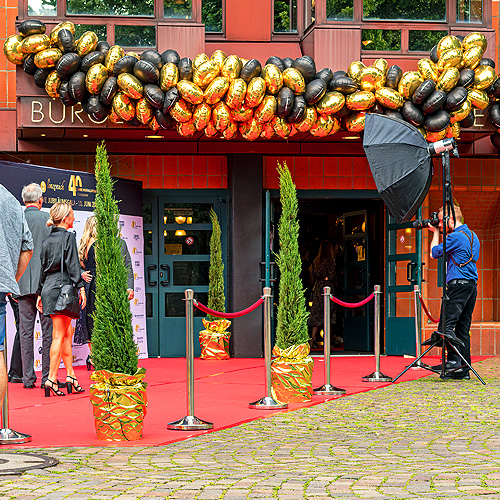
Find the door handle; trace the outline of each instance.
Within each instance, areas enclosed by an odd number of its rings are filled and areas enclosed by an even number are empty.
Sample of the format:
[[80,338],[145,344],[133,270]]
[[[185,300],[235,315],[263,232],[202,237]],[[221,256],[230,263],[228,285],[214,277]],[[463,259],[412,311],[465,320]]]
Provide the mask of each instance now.
[[160,267],[160,269],[167,271],[167,279],[165,280],[160,281],[160,284],[163,286],[167,286],[170,282],[170,266],[166,264],[161,264]]
[[156,265],[152,264],[153,265],[148,265],[147,273],[148,285],[151,286],[155,286],[157,285],[157,281],[153,281],[151,278],[151,271],[155,270],[157,267]]
[[407,265],[407,281],[411,283],[416,283],[415,275],[417,263],[409,261]]

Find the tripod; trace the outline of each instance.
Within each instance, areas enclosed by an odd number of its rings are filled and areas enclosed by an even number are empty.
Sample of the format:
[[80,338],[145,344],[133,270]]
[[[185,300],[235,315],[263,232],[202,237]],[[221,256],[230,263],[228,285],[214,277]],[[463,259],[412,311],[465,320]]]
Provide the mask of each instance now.
[[[458,152],[456,148],[456,144],[453,139],[446,144],[447,149],[440,151],[442,163],[443,189],[443,255],[442,259],[443,281],[444,279],[442,298],[441,318],[440,323],[442,332],[437,331],[432,334],[431,339],[423,344],[430,346],[396,377],[392,380],[394,384],[397,380],[412,367],[419,367],[436,373],[440,373],[440,378],[445,378],[446,371],[446,357],[445,346],[449,353],[450,348],[457,354],[464,364],[448,371],[448,373],[453,373],[467,366],[481,382],[483,385],[487,385],[484,381],[471,365],[462,355],[455,345],[458,339],[451,337],[446,331],[446,302],[450,299],[447,295],[446,282],[447,263],[446,246],[446,230],[451,213],[456,221],[453,203],[451,184],[450,163],[449,149],[453,149],[454,155],[458,157]],[[442,347],[442,357],[441,370],[437,370],[426,364],[419,361],[434,347]]]

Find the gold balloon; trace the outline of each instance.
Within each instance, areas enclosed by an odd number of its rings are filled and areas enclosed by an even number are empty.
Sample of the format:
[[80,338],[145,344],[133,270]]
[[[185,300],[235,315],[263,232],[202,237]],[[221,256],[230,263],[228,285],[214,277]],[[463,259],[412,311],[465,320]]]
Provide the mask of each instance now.
[[481,47],[476,45],[472,45],[471,47],[464,51],[462,60],[464,68],[469,68],[473,69],[478,66],[480,61],[483,56],[484,51]]
[[359,111],[368,109],[374,105],[376,101],[375,96],[372,92],[362,91],[358,91],[352,94],[351,94],[346,97],[346,105],[348,109]]
[[185,138],[189,138],[193,136],[196,131],[196,128],[194,124],[190,121],[186,122],[179,122],[177,125],[177,131],[179,135]]
[[253,115],[254,111],[254,108],[252,108],[246,105],[247,104],[242,104],[239,108],[233,109],[230,110],[230,115],[232,120],[238,122],[245,122],[249,120]]
[[207,62],[210,60],[208,56],[204,53],[197,55],[194,59],[192,64],[193,68],[193,69],[197,69],[200,66],[206,62]]
[[50,97],[55,98],[59,98],[59,88],[62,82],[56,71],[54,70],[48,75],[45,81],[45,88],[46,92]]
[[451,112],[450,113],[450,123],[452,124],[456,122],[460,121],[466,118],[469,114],[472,108],[470,101],[467,98],[462,105],[457,109]]
[[364,91],[372,91],[382,86],[385,81],[385,77],[383,72],[378,68],[374,66],[369,66],[362,69],[359,75],[359,87]]
[[192,117],[192,113],[190,107],[188,103],[182,99],[179,99],[170,110],[170,114],[177,122],[184,123],[190,121]]
[[221,70],[221,75],[226,78],[231,82],[236,79],[239,78],[242,67],[243,67],[241,59],[235,55],[231,55],[225,60]]
[[217,77],[209,84],[204,93],[205,102],[208,104],[214,104],[218,102],[223,98],[227,91],[229,87],[230,83],[228,78],[224,77]]
[[415,91],[418,87],[423,81],[421,76],[419,72],[413,71],[408,71],[403,74],[399,83],[398,87],[398,91],[401,96],[405,99],[410,99]]
[[157,121],[155,116],[154,115],[150,121],[149,121],[148,125],[151,130],[156,133],[160,127]]
[[267,64],[262,71],[262,77],[265,79],[267,91],[271,94],[277,94],[283,85],[283,76],[281,72],[277,66],[273,64]]
[[329,115],[337,113],[343,106],[345,102],[345,96],[339,92],[335,91],[331,91],[326,93],[320,101],[315,105],[316,109],[320,114],[325,115]]
[[236,137],[237,135],[238,130],[238,126],[236,122],[230,120],[227,127],[225,129],[222,134],[223,136],[226,140],[230,140]]
[[437,90],[442,90],[448,92],[453,89],[456,85],[459,79],[460,75],[458,68],[448,68],[441,74],[438,80],[436,87]]
[[381,104],[386,107],[390,109],[397,109],[402,106],[404,101],[402,96],[395,90],[391,88],[385,87],[376,90],[375,95],[376,100]]
[[439,60],[445,52],[449,50],[456,49],[461,49],[462,45],[459,39],[452,35],[448,35],[440,39],[438,43],[437,48],[437,55]]
[[447,68],[452,67],[458,67],[462,62],[463,53],[461,48],[455,48],[445,51],[441,56],[438,62],[438,70],[441,71]]
[[379,58],[373,63],[373,67],[374,66],[381,70],[384,76],[387,72],[388,68],[388,64],[387,60],[383,59],[384,58]]
[[224,64],[225,60],[227,59],[227,55],[221,50],[215,50],[210,59],[214,62],[215,62],[221,69]]
[[111,110],[107,118],[108,118],[108,121],[115,124],[119,122],[121,119],[116,113],[116,112],[113,107]]
[[125,56],[130,56],[134,57],[138,60],[140,59],[140,55],[135,52],[131,51],[125,53]]
[[86,77],[86,87],[90,94],[98,94],[105,82],[108,76],[107,68],[103,65],[98,63],[93,65],[88,71]]
[[473,87],[477,89],[483,90],[487,88],[496,80],[497,76],[495,72],[494,68],[488,65],[482,66],[477,66],[475,70],[475,77]]
[[24,61],[25,55],[19,51],[19,47],[23,39],[22,35],[11,35],[5,40],[3,48],[4,54],[9,61],[17,65],[21,65]]
[[285,119],[278,116],[276,116],[272,119],[271,123],[276,134],[280,137],[284,139],[288,138],[291,132],[291,124],[288,123]]
[[218,132],[212,119],[210,119],[207,125],[204,130],[205,136],[209,137],[213,137],[217,135]]
[[112,103],[112,108],[121,120],[130,121],[135,115],[135,106],[133,102],[125,92],[120,91],[115,94]]
[[142,124],[147,125],[153,117],[153,111],[152,107],[147,100],[143,97],[137,101],[136,106],[136,117]]
[[266,95],[255,111],[255,119],[261,124],[269,122],[274,116],[276,112],[277,106],[277,102],[275,96]]
[[182,80],[177,83],[177,88],[180,94],[183,99],[191,104],[200,104],[203,100],[203,92],[199,86],[192,82],[188,80]]
[[462,42],[462,46],[465,51],[473,46],[477,46],[481,48],[483,52],[483,54],[487,47],[487,40],[484,34],[477,32],[473,32],[468,35],[464,38]]
[[201,88],[205,88],[208,84],[212,82],[219,73],[220,69],[218,65],[214,62],[209,60],[193,70],[193,82]]
[[301,132],[308,132],[315,122],[317,118],[317,114],[316,110],[314,106],[307,106],[305,113],[301,121],[297,122],[295,125],[296,129]]
[[50,42],[52,46],[56,46],[57,44],[58,38],[58,34],[62,29],[66,29],[69,30],[74,36],[76,31],[75,26],[72,22],[68,21],[64,21],[55,26],[50,33]]
[[447,134],[448,130],[447,126],[444,130],[436,132],[431,132],[427,131],[425,138],[426,138],[427,142],[432,142],[430,143],[436,142],[445,138]]
[[437,83],[438,77],[438,72],[436,64],[432,60],[428,58],[424,58],[419,60],[417,64],[418,70],[423,80],[431,80]]
[[161,89],[166,92],[171,88],[177,85],[179,73],[178,68],[174,63],[167,63],[162,66],[160,71],[160,75],[159,84]]
[[50,47],[50,39],[48,35],[42,34],[36,34],[25,37],[17,48],[18,51],[22,54],[34,54]]
[[195,107],[193,114],[193,122],[197,130],[200,131],[206,128],[211,118],[212,110],[210,106],[206,103],[201,103]]
[[275,134],[274,129],[274,128],[271,121],[267,123],[263,124],[261,135],[260,137],[267,140],[271,139],[274,135]]
[[322,138],[328,136],[332,130],[334,126],[336,120],[338,123],[338,118],[327,115],[328,116],[319,115],[313,125],[309,131],[312,136]]
[[113,71],[116,63],[125,55],[124,51],[122,47],[117,45],[111,47],[106,55],[104,64],[110,74],[114,72]]
[[264,79],[260,77],[255,77],[251,79],[248,85],[246,94],[245,99],[245,104],[250,107],[254,107],[258,106],[263,99],[265,94],[266,88],[266,84]]
[[348,70],[347,72],[349,77],[353,79],[354,81],[358,82],[362,71],[365,67],[365,66],[362,62],[358,61],[354,61],[349,65]]
[[245,140],[252,141],[256,140],[260,135],[262,131],[262,124],[257,121],[255,117],[250,120],[241,124],[239,129],[242,136]]
[[243,68],[249,60],[244,58],[240,58],[242,63]]
[[468,99],[473,107],[480,109],[485,109],[489,104],[489,99],[487,94],[485,91],[477,89],[468,89]]
[[98,42],[98,38],[95,32],[91,31],[87,31],[80,37],[76,43],[76,52],[82,57],[94,51],[96,47]]
[[457,138],[455,139],[459,139],[461,130],[461,126],[459,122],[454,122],[449,128],[449,132],[447,135],[447,136]]
[[227,104],[230,108],[235,109],[240,107],[244,101],[247,89],[247,83],[242,79],[238,78],[233,81],[230,85],[225,98]]
[[348,131],[354,133],[358,133],[364,130],[365,124],[365,118],[366,112],[359,112],[350,115],[346,121],[346,127]]
[[229,109],[223,101],[219,101],[213,109],[212,114],[214,123],[217,130],[222,133],[228,127],[230,120],[231,122]]
[[61,50],[57,48],[50,48],[41,51],[35,54],[34,59],[34,64],[39,68],[47,68],[54,67],[62,56],[63,54]]
[[305,91],[305,83],[303,75],[295,68],[286,68],[282,74],[283,80],[283,84],[287,87],[291,89],[296,95],[301,94]]
[[117,76],[117,83],[120,89],[127,94],[130,98],[135,99],[140,99],[143,95],[143,87],[141,83],[135,76],[128,73],[123,73]]

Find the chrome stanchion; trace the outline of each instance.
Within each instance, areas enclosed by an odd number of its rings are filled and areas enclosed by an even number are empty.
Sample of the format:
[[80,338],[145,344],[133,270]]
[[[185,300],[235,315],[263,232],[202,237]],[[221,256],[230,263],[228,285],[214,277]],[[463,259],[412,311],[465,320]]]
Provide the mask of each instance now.
[[194,336],[193,313],[193,307],[194,291],[190,289],[185,290],[186,314],[186,351],[187,373],[187,407],[188,415],[177,421],[167,424],[167,428],[171,430],[204,430],[213,428],[213,423],[203,421],[194,416]]
[[3,356],[4,356],[5,365],[6,391],[2,406],[2,429],[0,429],[0,444],[18,444],[30,442],[32,439],[31,435],[18,432],[9,428],[8,401],[7,365],[7,335],[5,335]]
[[285,403],[279,403],[272,397],[271,388],[271,304],[272,302],[271,287],[264,287],[264,350],[266,374],[266,396],[248,405],[250,409],[284,409],[289,406]]
[[[415,322],[416,344],[416,358],[420,357],[421,351],[421,331],[419,319],[419,300],[420,290],[418,285],[414,285],[414,308]],[[415,365],[411,367],[411,370],[419,370],[424,368],[424,364],[420,360],[415,363]]]
[[374,290],[374,307],[375,311],[374,324],[374,349],[376,364],[376,371],[362,378],[362,382],[392,382],[392,378],[381,373],[380,370],[380,331],[381,327],[380,316],[380,305],[381,285],[375,285]]
[[324,385],[313,390],[314,395],[340,395],[345,394],[346,390],[335,387],[330,384],[330,366],[331,344],[331,340],[330,336],[331,332],[330,317],[330,300],[331,287],[324,287],[324,353],[325,375],[325,381]]

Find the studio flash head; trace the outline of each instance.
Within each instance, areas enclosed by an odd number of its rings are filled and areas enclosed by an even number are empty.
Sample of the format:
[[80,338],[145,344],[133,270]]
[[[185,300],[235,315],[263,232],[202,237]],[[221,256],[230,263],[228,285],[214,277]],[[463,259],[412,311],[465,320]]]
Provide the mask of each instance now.
[[430,156],[443,153],[447,151],[453,150],[453,154],[458,157],[458,153],[456,140],[453,136],[452,138],[447,138],[443,140],[438,141],[429,144],[428,148]]

